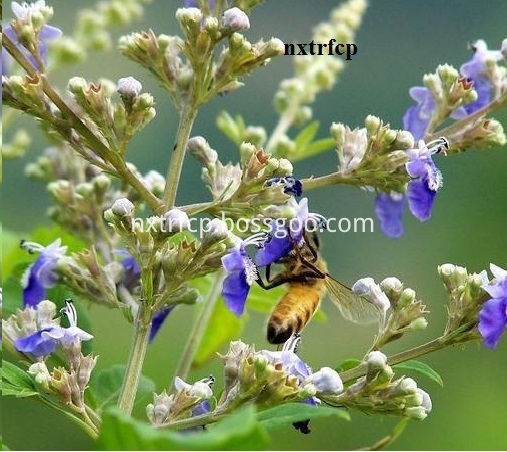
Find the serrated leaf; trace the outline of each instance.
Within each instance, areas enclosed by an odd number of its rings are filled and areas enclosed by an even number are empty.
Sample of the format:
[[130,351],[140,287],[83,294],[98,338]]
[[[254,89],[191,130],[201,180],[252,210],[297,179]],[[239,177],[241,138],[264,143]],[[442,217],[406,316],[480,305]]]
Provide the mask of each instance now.
[[443,381],[441,376],[431,367],[425,363],[417,360],[409,360],[402,363],[392,366],[394,369],[398,370],[411,371],[416,372],[425,376],[442,387],[443,387]]
[[306,149],[313,140],[318,131],[319,127],[319,121],[315,120],[303,129],[299,133],[294,140],[295,144],[295,148],[297,151]]
[[[102,409],[106,406],[116,404],[119,396],[123,380],[125,369],[125,365],[115,365],[110,368],[102,370],[97,373],[93,373],[90,384],[90,388],[92,392],[94,401],[97,403],[98,409]],[[142,375],[139,382],[138,389],[135,401],[135,405],[142,403],[146,403],[152,395],[155,390],[155,385],[152,380]]]
[[22,369],[10,362],[4,360],[2,363],[2,395],[7,396],[13,396],[21,398],[26,397],[37,396],[38,393],[30,376]]
[[267,448],[268,438],[264,430],[255,420],[255,411],[253,406],[247,406],[213,425],[206,431],[190,434],[157,430],[148,424],[137,421],[114,409],[105,413],[97,444],[97,448],[101,450],[261,450]]
[[336,370],[339,372],[343,372],[349,370],[358,366],[361,362],[360,360],[352,358],[345,360],[337,366]]
[[324,417],[335,416],[345,420],[350,420],[350,417],[347,411],[343,409],[324,406],[314,406],[303,403],[290,403],[277,406],[258,413],[257,418],[260,423],[270,429],[296,422],[308,419],[314,419]]
[[305,148],[301,150],[297,149],[297,152],[291,157],[291,161],[299,161],[316,155],[328,150],[334,149],[335,145],[335,141],[334,138],[324,138],[314,142],[310,144]]

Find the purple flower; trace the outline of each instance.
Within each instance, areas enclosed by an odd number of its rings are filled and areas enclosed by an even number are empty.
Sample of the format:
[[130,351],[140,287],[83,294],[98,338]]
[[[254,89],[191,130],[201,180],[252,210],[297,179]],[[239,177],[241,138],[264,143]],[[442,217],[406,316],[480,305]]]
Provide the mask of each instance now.
[[495,279],[495,283],[483,285],[483,289],[489,293],[492,298],[486,301],[482,306],[479,316],[479,322],[478,329],[483,338],[485,346],[489,348],[495,348],[498,344],[501,337],[507,326],[507,271],[491,263],[490,267]]
[[124,273],[122,281],[123,285],[131,292],[135,289],[140,286],[140,278],[141,270],[137,261],[129,252],[123,249],[118,249],[120,250],[115,250],[115,254],[124,258],[120,262],[124,270]]
[[301,197],[303,190],[303,186],[300,180],[293,177],[276,177],[278,178],[273,178],[266,181],[266,186],[269,187],[279,186],[283,186],[283,193],[291,195],[297,197]]
[[24,274],[22,279],[24,307],[29,306],[35,307],[39,303],[46,298],[46,290],[54,286],[58,280],[58,276],[55,271],[59,259],[67,252],[67,246],[61,246],[61,239],[57,239],[46,248],[38,243],[22,241],[21,247],[25,249],[30,253],[39,252],[40,254],[36,261],[28,267]]
[[474,102],[464,105],[464,109],[468,115],[486,106],[491,100],[493,87],[488,76],[487,61],[500,61],[503,57],[501,51],[497,50],[496,51],[488,50],[485,40],[478,40],[473,47],[474,53],[471,59],[460,67],[460,73],[469,80],[473,82],[473,87],[477,93],[478,97]]
[[415,140],[419,140],[423,138],[432,116],[436,105],[433,97],[429,89],[425,87],[416,86],[409,89],[409,95],[417,102],[416,106],[409,107],[403,117],[403,128],[411,132]]
[[432,159],[431,155],[441,151],[441,147],[438,145],[429,149],[422,141],[419,144],[419,149],[408,150],[407,152],[410,159],[406,164],[407,173],[414,179],[408,185],[406,194],[410,211],[415,217],[421,221],[427,221],[431,215],[431,210],[436,193],[442,185],[442,178],[441,173],[435,165]]
[[60,312],[68,317],[70,326],[66,329],[59,326],[55,326],[44,328],[26,337],[14,340],[14,345],[17,350],[24,353],[29,353],[39,357],[49,355],[54,352],[58,344],[67,347],[78,344],[82,341],[88,341],[94,337],[77,326],[77,313],[75,308],[70,300],[66,300],[66,305]]
[[228,251],[228,253],[222,257],[222,264],[226,271],[227,275],[223,283],[222,290],[222,295],[226,305],[232,313],[239,317],[243,314],[246,300],[252,284],[257,278],[257,268],[256,266],[246,251],[247,246],[253,244],[257,246],[265,239],[265,233],[259,233],[241,241],[238,245]]
[[407,154],[410,160],[406,164],[406,171],[412,179],[408,184],[406,194],[396,193],[379,193],[375,200],[375,211],[380,223],[381,229],[388,237],[397,238],[403,234],[403,224],[402,220],[404,209],[407,203],[412,214],[420,221],[427,221],[431,216],[431,212],[435,197],[437,192],[442,185],[442,177],[432,158],[433,154],[441,152],[447,145],[444,140],[439,139],[434,142],[432,147],[428,147],[421,139],[418,149],[407,150]]
[[152,342],[159,331],[170,312],[174,309],[175,305],[170,306],[166,306],[160,310],[154,315],[151,323],[151,327],[149,337],[149,341]]
[[[16,2],[12,2],[12,11],[17,21],[25,23],[31,27],[31,16],[36,14],[44,16],[43,10],[48,8],[43,0],[39,0],[34,3],[26,3],[20,4]],[[55,27],[45,24],[40,29],[37,34],[39,52],[39,56],[43,63],[46,64],[47,48],[46,41],[52,40],[58,38],[62,35],[62,31]],[[18,48],[25,55],[32,65],[33,67],[37,69],[36,59],[21,43],[16,32],[10,24],[2,30],[13,42]]]
[[406,199],[403,194],[395,192],[390,193],[380,192],[375,199],[375,212],[380,224],[382,232],[389,237],[394,238],[398,238],[402,236],[404,231],[402,219],[406,203]]
[[299,243],[302,240],[304,231],[310,227],[315,230],[316,226],[325,227],[326,220],[322,215],[315,213],[309,213],[308,208],[308,198],[303,198],[298,204],[293,197],[289,202],[293,207],[296,214],[294,219],[282,221],[273,220],[270,224],[270,230],[268,238],[262,245],[261,249],[255,254],[254,261],[257,266],[265,266],[273,263],[285,256],[294,249],[294,245]]

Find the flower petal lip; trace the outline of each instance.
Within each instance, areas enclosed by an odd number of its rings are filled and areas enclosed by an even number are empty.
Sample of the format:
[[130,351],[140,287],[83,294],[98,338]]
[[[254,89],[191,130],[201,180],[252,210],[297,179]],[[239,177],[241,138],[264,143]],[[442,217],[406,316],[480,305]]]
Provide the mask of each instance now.
[[149,342],[152,342],[156,336],[169,314],[171,313],[175,306],[175,305],[171,306],[166,306],[160,310],[154,315],[151,323],[151,327],[149,337]]
[[485,302],[482,307],[479,316],[479,322],[478,329],[484,341],[485,346],[489,348],[496,348],[504,331],[505,331],[507,323],[507,297],[496,299],[498,298],[491,299]]
[[430,219],[432,208],[436,194],[436,192],[428,188],[427,183],[423,180],[414,180],[408,185],[406,194],[410,211],[419,221],[426,221]]
[[375,212],[380,224],[382,232],[389,237],[394,238],[400,238],[403,234],[404,230],[402,218],[406,203],[406,198],[402,195],[394,197],[387,193],[380,192],[375,199]]
[[36,332],[26,337],[17,339],[14,341],[14,345],[17,350],[24,353],[30,353],[37,357],[49,355],[54,352],[58,344],[58,340],[53,338],[50,334],[58,335],[58,331],[52,331],[57,330],[61,328],[48,328]]

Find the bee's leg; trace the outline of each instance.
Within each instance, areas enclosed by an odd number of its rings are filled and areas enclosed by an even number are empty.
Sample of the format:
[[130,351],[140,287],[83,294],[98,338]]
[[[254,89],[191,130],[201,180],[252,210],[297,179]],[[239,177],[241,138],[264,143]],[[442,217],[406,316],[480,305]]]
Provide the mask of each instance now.
[[304,230],[303,235],[303,237],[309,251],[311,252],[312,256],[311,262],[313,263],[317,261],[318,257],[318,253],[317,250],[319,247],[319,242],[317,234],[315,233],[312,234],[312,238],[315,244],[315,246],[311,243],[306,230]]
[[257,277],[256,281],[259,286],[264,289],[267,290],[274,288],[286,283],[293,281],[293,278],[288,278],[284,276],[280,275],[276,275],[274,279],[270,281],[264,282],[260,276]]
[[324,279],[327,275],[319,269],[312,263],[305,258],[301,253],[301,250],[297,247],[294,249],[297,256],[301,263],[302,263],[307,267],[313,271],[315,275],[319,275],[317,276],[312,276],[320,279]]

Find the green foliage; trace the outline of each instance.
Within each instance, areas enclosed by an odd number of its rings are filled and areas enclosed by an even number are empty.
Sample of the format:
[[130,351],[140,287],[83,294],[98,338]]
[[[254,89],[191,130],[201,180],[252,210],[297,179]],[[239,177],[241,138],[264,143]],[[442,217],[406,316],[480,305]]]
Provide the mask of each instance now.
[[[102,409],[107,406],[116,404],[119,396],[123,380],[125,369],[125,365],[114,365],[112,367],[93,374],[90,383],[90,390],[93,395],[93,398],[98,408]],[[144,376],[141,376],[136,397],[136,404],[146,403],[155,390],[155,385],[152,380]]]
[[410,371],[418,373],[423,375],[442,387],[443,387],[443,382],[442,378],[435,370],[425,363],[417,360],[409,360],[402,363],[393,366],[393,369],[397,370]]
[[226,307],[221,297],[215,305],[214,309],[205,331],[197,352],[194,358],[193,364],[198,366],[202,365],[210,359],[214,357],[216,352],[225,344],[232,340],[238,338],[242,331],[247,319],[246,314],[238,318]]
[[26,397],[30,397],[39,395],[30,376],[22,369],[8,361],[2,361],[2,395],[7,396],[12,396],[20,398]]
[[2,450],[5,451],[7,451],[12,450],[10,448],[5,445],[5,443],[3,443],[3,440],[1,436],[0,438],[0,442],[2,446]]
[[260,423],[267,428],[271,429],[291,423],[301,421],[308,419],[314,419],[324,417],[335,416],[341,419],[349,421],[350,419],[349,413],[343,409],[324,406],[314,406],[303,403],[290,403],[277,406],[258,413],[257,418]]
[[257,421],[254,406],[247,406],[232,415],[227,417],[203,432],[188,434],[153,429],[150,425],[132,419],[115,409],[106,412],[103,418],[103,424],[96,447],[101,450],[261,450],[266,448],[268,444],[268,437],[262,426]]
[[349,370],[358,366],[361,362],[360,360],[352,358],[344,360],[342,363],[339,364],[335,370],[338,372],[343,372],[347,370]]

